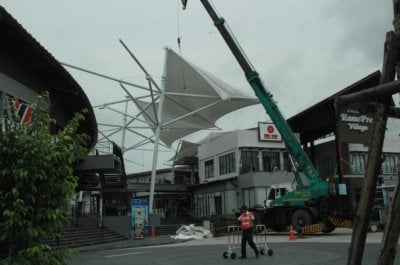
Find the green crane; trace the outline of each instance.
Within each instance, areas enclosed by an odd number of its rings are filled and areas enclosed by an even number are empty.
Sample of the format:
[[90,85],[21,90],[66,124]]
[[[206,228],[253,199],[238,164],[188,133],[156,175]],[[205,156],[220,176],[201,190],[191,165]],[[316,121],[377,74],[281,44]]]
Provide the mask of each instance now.
[[[236,59],[240,65],[251,87],[280,133],[288,151],[294,162],[294,173],[298,188],[298,190],[280,198],[273,202],[272,205],[280,205],[284,204],[295,205],[302,205],[306,201],[313,198],[328,196],[329,190],[329,183],[321,179],[318,172],[313,165],[286,121],[274,100],[272,95],[265,87],[257,72],[252,65],[236,40],[233,34],[226,25],[224,18],[218,16],[210,2],[206,0],[200,0],[205,8]],[[300,174],[303,174],[307,179],[309,185],[305,185]],[[184,7],[187,1],[183,1]]]

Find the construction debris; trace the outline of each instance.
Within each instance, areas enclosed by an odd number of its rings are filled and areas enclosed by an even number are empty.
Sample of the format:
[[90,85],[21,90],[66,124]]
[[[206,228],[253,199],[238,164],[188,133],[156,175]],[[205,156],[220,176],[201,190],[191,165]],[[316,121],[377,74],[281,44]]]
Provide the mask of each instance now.
[[176,235],[175,236],[171,236],[171,238],[176,239],[202,239],[211,237],[211,235],[210,231],[199,226],[195,226],[194,224],[189,224],[191,225],[183,225],[176,231]]

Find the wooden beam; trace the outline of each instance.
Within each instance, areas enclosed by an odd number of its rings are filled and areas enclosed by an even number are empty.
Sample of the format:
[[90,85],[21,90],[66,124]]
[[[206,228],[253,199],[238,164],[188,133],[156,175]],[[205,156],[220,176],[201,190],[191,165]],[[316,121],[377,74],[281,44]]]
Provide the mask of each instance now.
[[[371,102],[363,102],[365,103],[361,103],[358,107],[356,104],[355,108],[361,113],[371,114],[375,115],[376,111],[376,104]],[[387,113],[386,113],[389,118],[393,118],[400,119],[400,108],[391,106],[387,109]]]
[[[398,184],[395,190],[394,197],[392,200],[392,204],[389,209],[389,221],[386,226],[385,231],[382,242],[383,242],[380,252],[378,256],[378,260],[377,265],[390,265],[394,263],[400,231],[400,189]],[[398,179],[400,179],[400,163],[397,168],[398,170]]]
[[[382,161],[382,148],[385,135],[387,120],[387,111],[389,107],[391,95],[387,93],[380,96],[376,103],[376,116],[371,139],[369,146],[367,166],[366,172],[363,183],[362,191],[356,214],[353,221],[353,230],[351,243],[349,249],[348,265],[361,265],[365,246],[367,232],[374,199],[375,198],[378,175]],[[397,44],[397,38],[394,32],[388,32],[386,36],[384,55],[380,84],[383,85],[394,80],[396,71],[396,67],[398,60],[399,50]],[[360,101],[360,97],[353,97],[358,101]]]
[[393,118],[400,119],[400,108],[392,107],[390,107],[387,112],[388,116],[388,117]]
[[379,85],[362,91],[340,96],[335,99],[335,107],[338,108],[347,106],[357,102],[371,101],[375,101],[383,98],[387,98],[387,97],[400,92],[400,79],[395,81]]
[[[391,208],[389,215],[389,219],[388,223],[385,228],[382,243],[382,247],[378,255],[377,265],[393,265],[395,260],[400,232],[400,228],[399,224],[400,220],[400,195],[399,184],[397,184]],[[394,19],[393,23],[395,30],[397,43],[399,42],[400,36],[400,0],[393,0],[394,15]],[[397,48],[397,57],[392,59],[397,59],[397,65],[399,65],[399,48]],[[400,178],[400,164],[398,164],[398,178]],[[395,114],[400,112],[397,107],[393,109]],[[399,70],[397,67],[397,74],[399,74]]]

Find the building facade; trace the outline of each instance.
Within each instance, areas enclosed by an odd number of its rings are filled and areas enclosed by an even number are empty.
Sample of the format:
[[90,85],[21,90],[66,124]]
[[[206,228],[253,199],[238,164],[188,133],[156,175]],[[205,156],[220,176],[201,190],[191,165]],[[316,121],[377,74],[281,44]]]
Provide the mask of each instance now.
[[[199,172],[200,184],[193,188],[194,212],[199,216],[207,216],[231,214],[243,204],[250,206],[265,206],[268,199],[269,191],[272,186],[291,184],[295,185],[292,170],[292,165],[282,141],[261,141],[259,135],[260,128],[228,132],[199,146],[198,150]],[[343,145],[347,166],[343,177],[346,184],[349,197],[354,206],[358,203],[366,167],[368,147],[362,144],[348,143]],[[321,178],[338,181],[338,169],[336,145],[335,139],[327,139],[326,141],[314,146],[314,154],[318,159],[315,164],[315,168],[319,171]],[[400,141],[396,139],[386,138],[383,150],[383,161],[380,173],[381,184],[377,183],[378,187],[382,184],[392,188],[397,182],[397,167],[399,160]]]
[[269,187],[276,183],[285,183],[293,181],[290,173],[292,168],[285,146],[281,139],[277,140],[269,141],[260,138],[260,127],[252,129],[228,132],[223,134],[200,145],[198,149],[198,158],[199,178],[200,184],[195,188],[193,194],[196,214],[200,216],[221,215],[231,214],[238,209],[241,204],[252,205],[264,205],[267,200],[267,192]]

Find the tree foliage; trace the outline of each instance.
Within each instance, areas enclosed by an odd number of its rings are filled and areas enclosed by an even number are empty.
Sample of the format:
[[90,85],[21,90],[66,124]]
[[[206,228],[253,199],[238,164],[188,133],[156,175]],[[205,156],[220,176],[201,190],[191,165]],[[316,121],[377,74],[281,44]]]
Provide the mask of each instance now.
[[74,191],[78,181],[73,171],[73,164],[87,153],[86,144],[88,136],[83,134],[79,134],[77,130],[80,122],[84,119],[83,113],[77,113],[64,128],[55,133],[50,133],[51,126],[55,127],[55,122],[47,112],[48,94],[39,97],[34,107],[34,114],[30,123],[22,125],[8,124],[2,124],[5,129],[0,135],[0,256],[0,264],[17,264],[21,265],[28,264],[65,264],[64,260],[72,253],[67,249],[55,249],[43,243],[46,239],[54,238],[57,227],[61,227],[65,222],[64,214],[69,204],[69,198],[74,195]]

